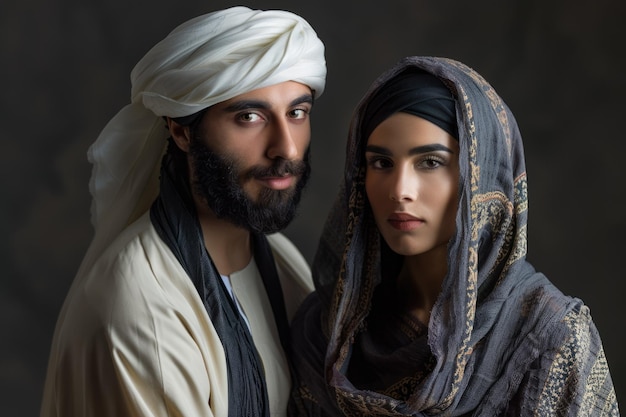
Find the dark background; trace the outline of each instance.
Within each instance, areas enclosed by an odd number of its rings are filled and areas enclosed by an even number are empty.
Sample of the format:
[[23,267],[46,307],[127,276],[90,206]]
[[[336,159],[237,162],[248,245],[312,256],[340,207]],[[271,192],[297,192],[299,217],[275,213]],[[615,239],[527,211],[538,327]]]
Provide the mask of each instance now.
[[[586,300],[601,334],[619,399],[626,400],[626,372],[624,322],[624,212],[624,133],[626,81],[624,77],[626,2],[619,0],[430,1],[420,0],[247,1],[250,7],[287,9],[302,15],[311,23],[327,46],[328,86],[313,112],[313,176],[299,216],[286,232],[310,259],[341,174],[346,133],[353,107],[374,78],[405,55],[432,55],[452,57],[467,63],[488,79],[515,113],[525,141],[530,195],[529,259],[563,291]],[[56,316],[90,238],[88,179],[91,171],[85,153],[107,121],[130,99],[129,72],[146,51],[177,25],[196,15],[236,4],[227,1],[69,0],[6,0],[0,3],[0,140],[1,221],[0,346],[0,414],[6,416],[35,416],[38,412],[47,358]]]

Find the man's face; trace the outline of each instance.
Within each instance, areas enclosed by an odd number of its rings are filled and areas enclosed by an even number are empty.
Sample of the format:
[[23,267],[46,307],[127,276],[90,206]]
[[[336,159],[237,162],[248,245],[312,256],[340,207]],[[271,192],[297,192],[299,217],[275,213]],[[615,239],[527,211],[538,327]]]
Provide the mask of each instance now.
[[283,229],[293,218],[310,170],[308,155],[310,136],[310,113],[312,106],[311,90],[307,86],[294,82],[285,82],[276,85],[252,91],[215,105],[208,109],[191,139],[189,151],[191,173],[194,191],[217,217],[256,232],[270,233]]

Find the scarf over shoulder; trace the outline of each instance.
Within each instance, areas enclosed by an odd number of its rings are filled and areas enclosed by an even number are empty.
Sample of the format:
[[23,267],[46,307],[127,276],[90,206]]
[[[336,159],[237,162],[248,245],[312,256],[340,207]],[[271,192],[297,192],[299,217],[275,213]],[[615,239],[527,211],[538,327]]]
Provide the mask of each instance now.
[[[179,261],[196,288],[224,348],[228,375],[228,416],[270,416],[263,364],[251,335],[221,279],[206,249],[188,183],[187,169],[174,169],[175,151],[166,154],[169,132],[163,117],[179,118],[191,116],[207,108],[247,92],[293,80],[308,86],[316,99],[324,92],[326,73],[324,45],[308,22],[298,15],[282,10],[257,10],[239,6],[201,15],[179,25],[145,54],[131,71],[131,101],[112,118],[89,149],[88,157],[93,166],[90,187],[92,198],[92,222],[96,231],[78,273],[79,278],[88,274],[102,254],[124,229],[149,210],[154,227]],[[279,335],[285,335],[288,328],[280,284],[270,247],[264,235],[254,234],[252,238],[255,260],[270,300]],[[283,348],[287,351],[286,337],[282,336]]]
[[[300,383],[293,397],[307,415],[387,416],[620,415],[600,337],[582,300],[565,296],[526,261],[528,204],[526,174],[521,135],[511,111],[481,75],[455,60],[429,57],[408,57],[375,81],[355,111],[348,140],[344,179],[338,196],[324,228],[312,270],[317,290],[305,301],[292,325],[294,360]],[[361,119],[373,95],[396,75],[411,67],[423,69],[439,78],[455,95],[460,152],[459,206],[456,218],[456,231],[448,246],[448,271],[426,329],[417,329],[400,320],[376,322],[396,316],[376,313],[382,286],[381,267],[393,261],[395,255],[388,255],[374,222],[365,192],[365,139],[361,133],[365,121]],[[355,376],[364,365],[374,377],[365,387]],[[385,340],[370,335],[376,329],[384,328]]]

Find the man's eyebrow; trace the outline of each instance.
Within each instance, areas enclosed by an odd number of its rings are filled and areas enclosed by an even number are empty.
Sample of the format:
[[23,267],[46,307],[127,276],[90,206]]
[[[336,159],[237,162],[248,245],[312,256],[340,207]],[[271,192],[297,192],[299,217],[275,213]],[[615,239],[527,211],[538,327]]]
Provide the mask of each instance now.
[[228,112],[235,112],[243,110],[255,108],[256,109],[269,109],[271,106],[267,102],[259,100],[240,100],[230,104],[224,108],[223,107],[223,111]]
[[314,102],[313,96],[310,94],[304,94],[299,97],[293,100],[290,104],[290,106],[295,106],[300,104],[307,103],[312,105]]
[[[453,150],[441,144],[430,144],[411,148],[409,151],[409,155],[412,155],[425,153],[438,151],[442,151],[454,154]],[[368,145],[366,148],[366,152],[371,152],[387,156],[393,156],[390,150],[384,147],[373,145]]]
[[[267,102],[262,100],[242,100],[236,101],[230,104],[223,109],[223,111],[228,112],[235,112],[250,109],[271,109],[271,105]],[[298,97],[291,101],[289,105],[290,107],[305,103],[313,104],[313,96],[310,94],[304,94]]]

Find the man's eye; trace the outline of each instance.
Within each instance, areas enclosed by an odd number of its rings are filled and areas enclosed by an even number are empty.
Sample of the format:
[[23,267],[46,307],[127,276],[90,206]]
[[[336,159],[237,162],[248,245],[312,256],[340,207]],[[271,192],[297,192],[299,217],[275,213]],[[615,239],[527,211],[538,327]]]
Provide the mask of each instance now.
[[306,109],[298,108],[299,109],[294,109],[290,112],[292,118],[299,119],[305,118],[307,116],[308,112]]
[[242,113],[244,114],[240,114],[238,117],[239,120],[245,122],[254,122],[260,120],[261,116],[255,113]]

